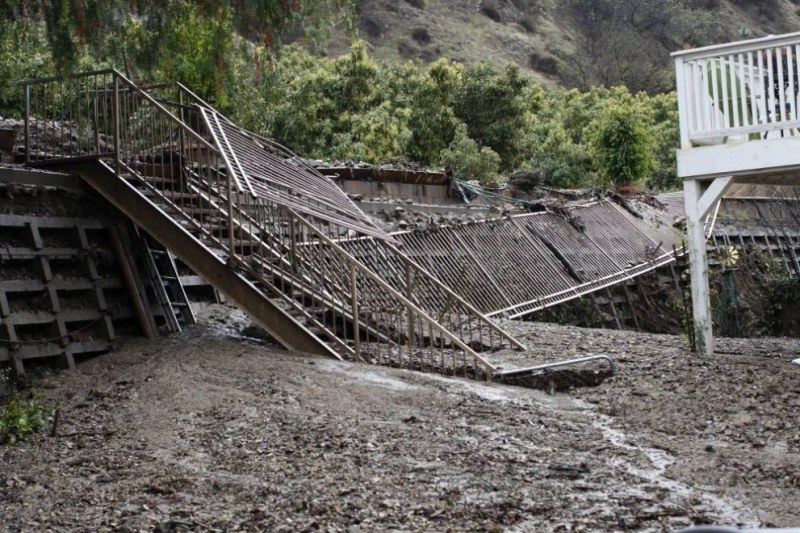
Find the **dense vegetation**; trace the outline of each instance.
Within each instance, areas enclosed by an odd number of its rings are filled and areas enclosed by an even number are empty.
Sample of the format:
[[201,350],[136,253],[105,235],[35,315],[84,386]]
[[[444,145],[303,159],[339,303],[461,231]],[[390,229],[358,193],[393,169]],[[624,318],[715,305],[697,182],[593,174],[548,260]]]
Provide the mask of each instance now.
[[[447,166],[457,177],[494,185],[500,177],[520,169],[541,169],[548,185],[559,187],[609,186],[640,182],[646,177],[648,186],[662,189],[676,186],[674,152],[677,142],[676,102],[672,93],[633,93],[625,87],[568,89],[537,85],[517,68],[478,63],[466,65],[443,58],[428,65],[374,61],[361,41],[343,56],[332,60],[314,53],[314,43],[324,38],[336,22],[348,24],[356,1],[305,1],[265,0],[257,2],[194,0],[170,0],[157,9],[149,2],[52,0],[26,8],[14,1],[0,4],[0,115],[18,115],[22,108],[21,93],[14,81],[60,71],[116,66],[138,81],[176,79],[194,88],[247,128],[276,139],[302,155],[322,159],[351,159],[376,163],[399,158],[429,166]],[[279,35],[305,33],[302,44],[279,48]]]
[[636,182],[649,174],[651,186],[662,188],[675,185],[674,148],[677,143],[676,103],[673,94],[631,94],[626,88],[580,90],[549,89],[529,82],[514,66],[500,69],[484,64],[466,66],[442,59],[423,69],[410,64],[375,63],[362,44],[356,44],[348,54],[337,59],[317,58],[297,47],[288,47],[260,81],[243,85],[231,100],[231,112],[243,126],[271,136],[305,156],[323,159],[355,159],[374,163],[399,157],[429,166],[448,165],[458,177],[494,184],[499,174],[521,169],[541,169],[548,185],[559,187],[603,186]]

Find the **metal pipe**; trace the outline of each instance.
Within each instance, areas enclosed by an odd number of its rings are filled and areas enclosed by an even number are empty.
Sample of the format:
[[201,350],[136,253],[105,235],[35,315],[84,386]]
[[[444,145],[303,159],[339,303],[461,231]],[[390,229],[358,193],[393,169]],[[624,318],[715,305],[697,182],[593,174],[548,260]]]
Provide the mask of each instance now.
[[533,373],[538,371],[547,370],[584,363],[597,360],[604,360],[608,362],[611,368],[612,375],[615,371],[615,367],[613,361],[609,356],[603,355],[596,355],[586,357],[550,363],[519,369],[515,369],[503,371],[495,371],[494,375],[496,381],[502,381],[503,378],[520,376],[520,375]]
[[120,156],[120,116],[119,93],[119,79],[115,76],[114,79],[113,108],[114,140],[114,144],[115,172],[117,177],[121,177]]
[[26,85],[24,88],[25,110],[24,124],[25,130],[25,161],[26,165],[30,164],[30,86]]

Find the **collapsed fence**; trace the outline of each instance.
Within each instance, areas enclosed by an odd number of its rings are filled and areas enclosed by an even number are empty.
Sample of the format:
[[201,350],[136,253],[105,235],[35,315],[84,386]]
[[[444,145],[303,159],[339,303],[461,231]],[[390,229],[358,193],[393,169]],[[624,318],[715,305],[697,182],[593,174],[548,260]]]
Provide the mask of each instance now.
[[551,306],[571,300],[635,277],[674,261],[675,247],[680,245],[681,231],[673,226],[669,213],[642,203],[626,202],[622,204],[608,198],[591,203],[563,209],[561,213],[547,212],[517,215],[490,220],[403,232],[393,234],[406,252],[473,305],[488,315],[518,318]]

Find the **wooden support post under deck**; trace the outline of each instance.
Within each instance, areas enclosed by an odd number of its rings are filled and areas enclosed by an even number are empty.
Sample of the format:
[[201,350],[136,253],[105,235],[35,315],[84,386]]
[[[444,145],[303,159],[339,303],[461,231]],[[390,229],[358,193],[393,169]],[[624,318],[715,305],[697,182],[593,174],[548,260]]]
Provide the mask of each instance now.
[[690,271],[693,314],[693,323],[696,341],[696,351],[708,355],[712,354],[714,350],[711,319],[708,277],[706,255],[706,241],[705,230],[699,206],[703,190],[702,183],[698,180],[684,180],[684,186]]
[[[800,44],[800,32],[796,32],[681,51],[671,54],[675,60],[681,146],[677,153],[677,175],[684,180],[684,184],[695,331],[698,350],[710,355],[713,351],[704,229],[705,216],[733,182],[800,186],[800,136],[794,135],[800,128],[800,114],[795,101],[787,102],[786,87],[791,95],[796,95],[795,51]],[[764,235],[766,251],[771,255],[773,251],[769,236]],[[788,70],[781,67],[785,56]],[[752,234],[749,239],[756,245]]]
[[606,289],[606,295],[608,299],[608,304],[612,313],[614,320],[618,330],[622,330],[623,328],[622,324],[620,321],[618,313],[616,307],[614,303],[614,298],[608,287]]
[[[631,315],[636,331],[641,331],[641,329],[637,316],[636,308],[635,308],[631,294],[627,282],[622,284],[623,289],[629,308],[631,312]],[[639,286],[639,277],[635,278],[635,283],[638,290]],[[643,292],[639,290],[639,294],[643,294]]]

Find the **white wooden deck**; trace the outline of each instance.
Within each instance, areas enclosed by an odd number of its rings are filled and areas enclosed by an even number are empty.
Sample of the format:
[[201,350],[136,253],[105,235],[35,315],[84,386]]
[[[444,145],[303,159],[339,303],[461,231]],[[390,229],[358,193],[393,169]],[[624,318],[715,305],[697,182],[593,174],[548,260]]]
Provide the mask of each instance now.
[[800,185],[800,32],[681,51],[674,54],[679,112],[681,146],[677,153],[677,173],[684,181],[694,320],[699,352],[710,354],[713,348],[706,255],[706,240],[703,230],[703,219],[732,184],[739,183],[758,183],[782,185]]
[[800,172],[800,32],[683,51],[674,54],[679,111],[681,147],[678,153],[678,175],[683,178],[708,179],[717,176],[771,176],[773,180],[790,179]]

